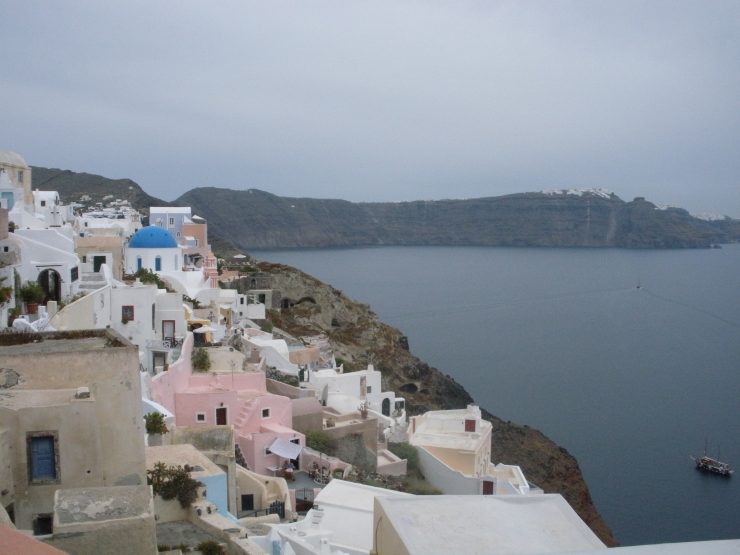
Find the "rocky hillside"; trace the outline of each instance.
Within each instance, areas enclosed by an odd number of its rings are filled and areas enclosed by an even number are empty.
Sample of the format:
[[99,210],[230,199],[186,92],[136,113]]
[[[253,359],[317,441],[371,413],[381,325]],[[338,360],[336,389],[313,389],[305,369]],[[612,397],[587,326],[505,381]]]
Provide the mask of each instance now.
[[196,188],[178,198],[176,203],[192,206],[212,223],[218,233],[231,238],[243,250],[258,249],[315,247],[344,247],[390,245],[443,245],[573,247],[676,248],[708,247],[712,244],[740,240],[740,228],[718,222],[710,222],[693,217],[685,210],[674,208],[661,209],[641,198],[626,203],[615,195],[597,191],[575,194],[566,192],[548,193],[527,193],[477,199],[426,201],[395,203],[352,203],[347,201],[280,197],[254,189],[239,191],[216,188]]
[[34,188],[58,191],[65,202],[78,202],[83,195],[90,197],[92,203],[103,201],[106,197],[125,199],[145,214],[150,206],[191,206],[195,213],[209,220],[209,231],[215,250],[223,255],[242,250],[310,247],[344,247],[390,245],[429,245],[658,248],[693,248],[740,240],[740,220],[730,219],[707,221],[693,217],[684,210],[676,208],[660,209],[642,198],[627,202],[602,191],[579,192],[529,193],[475,199],[426,201],[395,203],[353,203],[341,200],[281,197],[255,189],[196,188],[169,203],[148,195],[137,183],[128,179],[109,179],[102,176],[33,166],[32,180]]
[[[290,299],[294,306],[280,312],[272,311],[270,316],[275,326],[297,336],[324,333],[329,337],[337,357],[342,357],[348,370],[365,368],[369,362],[383,373],[384,388],[392,390],[405,397],[409,414],[418,414],[428,410],[461,408],[474,401],[485,406],[485,399],[474,400],[467,391],[451,377],[423,362],[409,351],[407,341],[400,331],[381,322],[368,306],[349,299],[343,293],[296,269],[279,264],[259,263],[259,269],[270,276],[272,288],[280,291],[283,299]],[[493,461],[519,464],[531,480],[548,492],[560,492],[601,539],[610,546],[616,543],[609,529],[594,506],[576,460],[565,450],[534,429],[504,421],[485,411],[485,416],[493,425]]]

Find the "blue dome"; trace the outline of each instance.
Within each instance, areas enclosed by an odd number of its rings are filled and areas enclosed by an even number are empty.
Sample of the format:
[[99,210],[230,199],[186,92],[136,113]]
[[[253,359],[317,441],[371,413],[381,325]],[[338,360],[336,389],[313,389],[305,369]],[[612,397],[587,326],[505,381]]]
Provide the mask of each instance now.
[[141,229],[132,236],[128,244],[128,248],[177,248],[177,242],[170,232],[157,226],[149,226]]

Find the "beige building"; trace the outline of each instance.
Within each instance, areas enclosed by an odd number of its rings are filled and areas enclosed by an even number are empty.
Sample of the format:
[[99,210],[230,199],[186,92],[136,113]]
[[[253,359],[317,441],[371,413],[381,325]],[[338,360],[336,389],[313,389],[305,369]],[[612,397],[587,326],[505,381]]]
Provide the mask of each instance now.
[[118,280],[122,279],[123,273],[124,251],[124,239],[119,230],[113,229],[111,230],[103,230],[99,233],[91,234],[75,238],[75,251],[81,262],[80,268],[83,273],[92,272],[99,272],[102,264],[106,264],[109,268],[113,277]]
[[31,168],[21,156],[15,152],[2,150],[0,153],[0,171],[5,172],[13,187],[22,188],[24,197],[22,200],[25,204],[33,204],[33,198],[31,184]]
[[0,501],[20,529],[33,529],[38,535],[51,533],[55,492],[67,489],[146,484],[138,349],[112,330],[90,331],[0,335]]
[[65,489],[56,491],[53,522],[54,533],[51,538],[45,538],[46,542],[71,554],[80,555],[118,555],[125,553],[152,555],[157,554],[157,543],[153,502],[150,486],[123,486]]

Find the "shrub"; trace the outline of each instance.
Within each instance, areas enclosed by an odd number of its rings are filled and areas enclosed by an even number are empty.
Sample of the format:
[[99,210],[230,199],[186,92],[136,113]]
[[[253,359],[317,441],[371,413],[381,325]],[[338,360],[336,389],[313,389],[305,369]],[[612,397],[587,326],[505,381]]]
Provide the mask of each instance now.
[[407,470],[411,472],[419,470],[419,456],[416,447],[406,442],[402,442],[398,443],[388,443],[388,449],[397,456],[407,460]]
[[134,275],[134,277],[139,279],[142,283],[147,284],[154,284],[160,289],[168,289],[164,281],[160,278],[161,277],[150,269],[142,268],[137,271]]
[[38,303],[44,300],[45,294],[43,289],[39,283],[35,281],[27,281],[20,289],[19,293],[22,300],[27,303]]
[[212,540],[208,540],[198,544],[197,549],[201,551],[203,555],[222,555],[223,552],[221,546],[218,542]]
[[169,433],[165,423],[164,415],[158,412],[152,412],[144,415],[145,423],[146,430],[147,434],[164,434]]
[[193,352],[191,360],[192,364],[194,370],[200,372],[206,372],[210,370],[211,364],[210,357],[206,349],[202,348],[198,348]]
[[338,441],[323,431],[308,431],[306,434],[306,445],[312,449],[326,454],[333,455],[337,449]]
[[266,320],[261,324],[260,329],[263,331],[267,333],[272,333],[274,327],[273,323],[269,320]]
[[198,481],[190,477],[189,471],[185,468],[181,466],[168,466],[162,462],[157,462],[152,470],[147,470],[147,483],[153,487],[154,494],[159,495],[166,500],[177,498],[183,508],[190,506],[197,498],[197,490],[202,484]]

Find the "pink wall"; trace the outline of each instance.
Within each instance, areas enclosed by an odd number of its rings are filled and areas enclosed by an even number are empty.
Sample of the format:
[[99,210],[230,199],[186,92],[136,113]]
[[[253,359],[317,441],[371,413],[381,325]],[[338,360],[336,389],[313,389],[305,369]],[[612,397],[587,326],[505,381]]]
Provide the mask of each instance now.
[[152,400],[166,407],[170,412],[175,413],[175,394],[186,389],[188,385],[189,378],[192,373],[191,357],[193,348],[193,334],[189,332],[184,340],[180,356],[175,362],[170,365],[168,371],[160,374],[151,379],[150,386],[150,391]]

